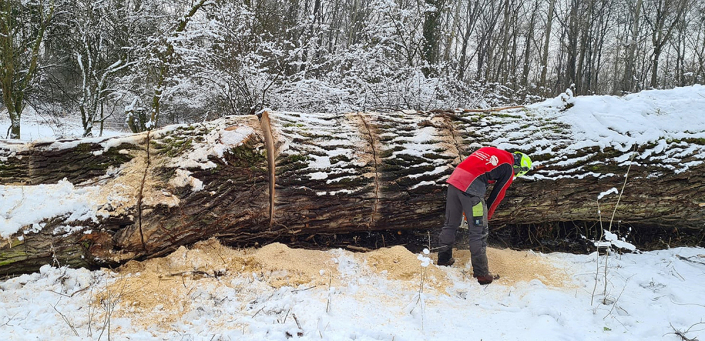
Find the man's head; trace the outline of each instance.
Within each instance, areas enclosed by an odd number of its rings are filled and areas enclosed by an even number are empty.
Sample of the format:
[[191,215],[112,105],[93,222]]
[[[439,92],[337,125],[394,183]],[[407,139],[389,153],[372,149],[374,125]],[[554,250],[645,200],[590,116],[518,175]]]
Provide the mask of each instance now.
[[513,153],[514,157],[514,170],[515,176],[522,176],[530,170],[532,166],[532,162],[528,155],[518,151]]

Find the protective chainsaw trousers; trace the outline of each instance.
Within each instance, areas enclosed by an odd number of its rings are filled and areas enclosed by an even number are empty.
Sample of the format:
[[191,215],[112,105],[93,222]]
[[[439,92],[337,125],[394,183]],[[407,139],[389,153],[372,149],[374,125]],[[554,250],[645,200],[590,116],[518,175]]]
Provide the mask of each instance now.
[[462,191],[451,185],[448,188],[446,206],[446,216],[444,225],[439,236],[439,240],[442,250],[452,248],[456,238],[456,232],[462,221],[464,212],[468,221],[469,249],[471,253],[471,261],[473,268],[474,276],[484,276],[489,274],[488,263],[486,253],[487,240],[488,236],[487,209],[484,198],[473,196]]

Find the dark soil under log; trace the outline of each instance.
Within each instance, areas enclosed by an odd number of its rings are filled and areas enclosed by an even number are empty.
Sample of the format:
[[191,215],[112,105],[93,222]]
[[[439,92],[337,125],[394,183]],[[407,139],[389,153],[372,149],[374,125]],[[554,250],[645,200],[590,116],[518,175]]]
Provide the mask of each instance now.
[[[488,242],[489,246],[519,250],[533,250],[546,253],[555,252],[563,252],[579,254],[588,254],[596,251],[593,241],[599,233],[599,222],[575,221],[577,222],[561,222],[539,225],[513,225],[491,230]],[[433,252],[437,251],[440,228],[433,230],[395,230],[329,234],[306,235],[273,239],[256,240],[253,244],[232,245],[242,247],[265,245],[272,242],[281,242],[293,247],[317,249],[343,248],[355,251],[363,251],[398,245],[402,245],[411,251],[417,253],[428,247]],[[655,227],[615,224],[611,231],[641,251],[648,251],[678,247],[705,247],[705,231],[693,229],[666,229]],[[467,230],[458,229],[455,248],[467,249]],[[628,252],[628,250],[616,250],[620,252]],[[604,224],[606,230],[609,224]]]

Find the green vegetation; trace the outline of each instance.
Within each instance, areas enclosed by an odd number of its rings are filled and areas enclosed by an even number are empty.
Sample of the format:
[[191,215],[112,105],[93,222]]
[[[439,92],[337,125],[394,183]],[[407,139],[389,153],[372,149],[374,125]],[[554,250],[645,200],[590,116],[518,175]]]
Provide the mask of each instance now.
[[192,146],[193,142],[192,138],[187,136],[169,136],[171,137],[166,137],[160,141],[158,140],[152,140],[151,143],[157,154],[163,155],[172,158],[178,156],[182,154]]

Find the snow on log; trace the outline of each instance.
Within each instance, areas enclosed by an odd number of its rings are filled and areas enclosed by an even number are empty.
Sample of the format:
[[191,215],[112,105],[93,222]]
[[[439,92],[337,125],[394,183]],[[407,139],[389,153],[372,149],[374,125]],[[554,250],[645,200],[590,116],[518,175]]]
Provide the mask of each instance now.
[[[164,255],[183,245],[214,237],[228,244],[244,245],[326,234],[388,230],[437,230],[444,221],[446,179],[455,165],[477,148],[487,145],[529,153],[537,166],[526,178],[517,178],[490,224],[495,227],[520,224],[548,224],[571,221],[608,221],[612,216],[623,225],[702,229],[705,223],[704,165],[705,137],[700,131],[675,133],[658,129],[634,138],[634,131],[581,132],[581,120],[570,120],[574,111],[562,111],[564,104],[545,103],[539,106],[498,111],[465,111],[322,114],[275,112],[254,116],[227,117],[205,123],[172,126],[146,133],[119,137],[19,144],[11,141],[0,142],[0,274],[29,272],[48,262],[78,266],[100,266]],[[592,117],[590,129],[604,129],[600,117]],[[654,121],[675,119],[660,112]]]

